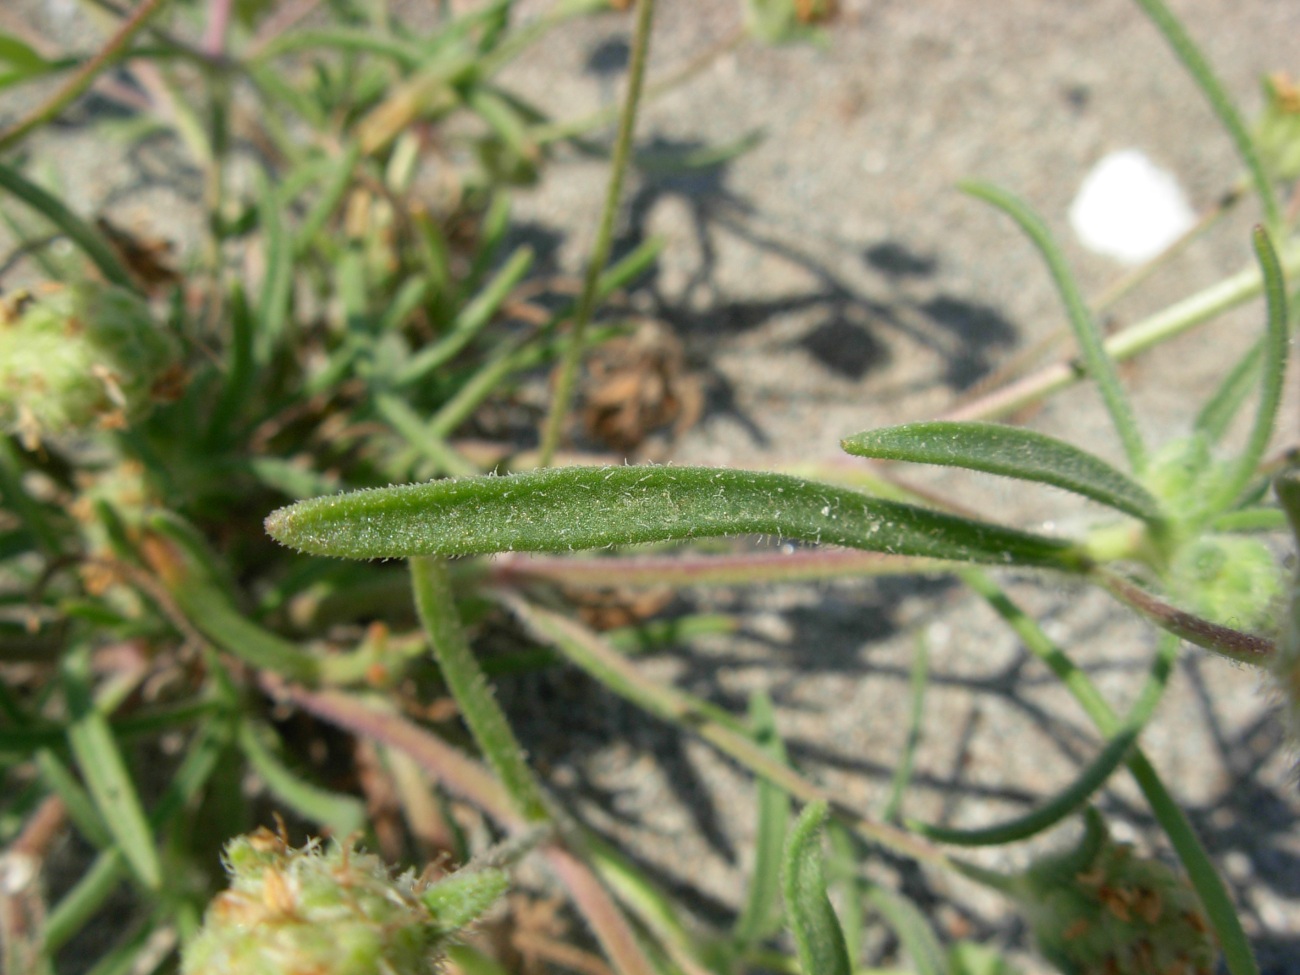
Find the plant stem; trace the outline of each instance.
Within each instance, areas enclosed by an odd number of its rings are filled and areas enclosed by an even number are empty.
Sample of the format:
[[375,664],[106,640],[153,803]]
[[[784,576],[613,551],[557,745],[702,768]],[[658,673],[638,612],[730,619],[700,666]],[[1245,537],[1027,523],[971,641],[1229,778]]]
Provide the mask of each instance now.
[[[1258,968],[1230,898],[1207,853],[1182,811],[1168,793],[1154,768],[1139,747],[1135,746],[1126,763],[1183,864],[1215,930],[1231,975],[1258,975]],[[1029,650],[1042,660],[1063,683],[1103,735],[1113,737],[1121,728],[1121,721],[1090,680],[1045,634],[1034,619],[1015,605],[989,577],[977,569],[963,569],[957,574],[991,605],[1021,639]]]
[[[1116,362],[1123,361],[1209,320],[1259,295],[1264,287],[1258,266],[1252,266],[1113,335],[1104,342],[1105,349]],[[1081,380],[1086,374],[1075,359],[1052,364],[1036,373],[942,416],[946,420],[993,419],[1009,415]],[[1279,262],[1285,276],[1300,274],[1300,246],[1292,244],[1279,255]]]
[[71,78],[45,102],[5,132],[0,133],[0,152],[12,147],[37,128],[51,120],[85,92],[99,75],[124,55],[126,49],[135,37],[161,9],[168,0],[144,0],[98,53],[85,62]]
[[1193,78],[1231,138],[1251,177],[1270,231],[1277,232],[1281,229],[1280,211],[1270,180],[1259,159],[1252,139],[1227,93],[1193,40],[1162,0],[1136,0],[1137,4],[1155,25]]
[[441,558],[427,557],[410,559],[410,569],[417,610],[442,673],[466,723],[485,757],[499,777],[524,818],[531,822],[546,822],[550,819],[540,787],[527,764],[522,750],[471,651],[456,609],[446,562]]
[[594,310],[599,280],[612,248],[614,226],[629,159],[648,54],[655,0],[639,0],[629,69],[628,86],[612,161],[610,177],[598,231],[586,272],[582,291],[542,439],[539,466],[549,467],[559,442],[574,390],[577,371],[583,355],[586,328]]

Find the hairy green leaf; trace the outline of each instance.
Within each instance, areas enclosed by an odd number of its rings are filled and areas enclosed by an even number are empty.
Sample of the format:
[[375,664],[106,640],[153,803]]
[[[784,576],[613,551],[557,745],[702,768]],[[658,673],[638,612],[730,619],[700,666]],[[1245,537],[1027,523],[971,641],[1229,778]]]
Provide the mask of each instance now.
[[855,491],[778,474],[713,468],[624,466],[563,468],[503,476],[470,477],[362,491],[304,501],[273,512],[266,520],[266,530],[281,543],[308,553],[355,558],[395,558],[422,555],[467,555],[519,550],[550,552],[725,535],[761,534],[898,554],[1000,564],[1038,566],[1080,572],[1087,561],[1070,543],[866,496]]
[[1159,503],[1146,489],[1101,459],[1063,441],[1022,428],[990,423],[935,421],[865,431],[841,441],[843,450],[857,456],[959,467],[1052,485],[1084,496],[1149,522],[1160,519]]
[[853,971],[848,954],[842,929],[827,895],[823,866],[824,857],[821,847],[822,829],[828,809],[823,801],[807,805],[797,821],[787,841],[782,882],[789,923],[794,936],[802,970],[810,975],[848,975]]

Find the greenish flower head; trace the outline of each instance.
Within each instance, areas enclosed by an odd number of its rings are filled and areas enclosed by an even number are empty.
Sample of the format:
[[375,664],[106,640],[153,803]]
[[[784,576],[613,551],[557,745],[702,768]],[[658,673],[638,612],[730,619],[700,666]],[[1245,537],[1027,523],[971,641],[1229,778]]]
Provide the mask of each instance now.
[[499,870],[463,871],[433,886],[417,878],[412,870],[395,877],[379,858],[338,843],[325,850],[315,841],[298,850],[266,828],[232,840],[224,853],[231,886],[209,905],[201,931],[185,946],[181,972],[189,975],[435,975],[448,937],[455,933],[448,921],[445,886],[464,896],[453,898],[471,908],[455,915],[456,927],[469,922],[503,891],[507,880]]
[[34,297],[24,294],[0,302],[0,428],[19,435],[33,449],[43,438],[94,428],[120,428],[147,409],[177,358],[175,342],[154,323],[144,299],[121,287],[96,282],[83,282]]
[[1192,975],[1210,975],[1219,953],[1200,903],[1185,879],[1163,863],[1136,855],[1130,845],[1114,842],[1096,812],[1089,810],[1085,835],[1076,850],[1038,863],[1020,878],[1021,903],[1042,953],[1067,975],[1163,975],[1172,971]]

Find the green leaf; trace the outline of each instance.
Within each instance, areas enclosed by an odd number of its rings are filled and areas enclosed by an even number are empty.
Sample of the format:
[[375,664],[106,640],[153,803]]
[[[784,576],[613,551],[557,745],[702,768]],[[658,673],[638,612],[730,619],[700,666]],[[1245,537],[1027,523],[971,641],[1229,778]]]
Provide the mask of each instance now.
[[1146,521],[1160,520],[1159,503],[1145,488],[1101,459],[1063,441],[1024,428],[988,423],[935,421],[870,430],[842,440],[843,450],[856,456],[953,466],[1047,484],[1071,491]]
[[950,970],[947,960],[934,931],[922,913],[911,900],[879,886],[873,886],[868,894],[868,900],[896,933],[912,963],[913,968],[918,975],[949,975]]
[[[745,903],[733,930],[733,939],[742,952],[772,932],[780,886],[781,853],[789,818],[789,797],[785,790],[766,779],[760,778],[757,783],[758,823],[755,842],[755,862]],[[755,742],[769,752],[775,760],[784,764],[786,760],[785,748],[776,728],[773,706],[766,694],[757,691],[750,699],[749,714]]]
[[1069,543],[871,497],[846,489],[773,473],[708,468],[627,466],[596,468],[562,468],[504,476],[471,477],[363,491],[305,501],[273,512],[266,520],[266,530],[281,543],[308,553],[355,558],[395,558],[419,555],[469,555],[518,550],[552,552],[657,541],[744,534],[762,534],[898,554],[1083,571],[1087,560]]
[[99,711],[91,697],[89,649],[84,648],[70,655],[65,665],[65,690],[72,719],[67,731],[70,748],[99,814],[139,881],[149,890],[158,890],[162,885],[162,870],[155,846],[153,834],[131,776],[104,714]]
[[1230,467],[1228,477],[1218,485],[1207,508],[1214,513],[1226,510],[1234,504],[1253,476],[1269,444],[1285,387],[1285,375],[1290,341],[1288,305],[1285,280],[1281,266],[1269,236],[1263,228],[1256,227],[1253,236],[1253,244],[1264,284],[1267,311],[1259,397],[1254,424],[1246,447]]
[[63,233],[86,254],[108,281],[134,291],[138,290],[132,277],[101,233],[74,213],[57,198],[11,167],[0,164],[0,189],[8,192],[38,212]]
[[1018,975],[1018,970],[995,949],[971,942],[962,941],[952,945],[948,954],[948,964],[953,975]]
[[1101,333],[1083,298],[1080,288],[1061,250],[1042,219],[1023,201],[1011,193],[994,185],[977,182],[961,183],[962,190],[993,205],[1015,221],[1039,251],[1051,274],[1066,311],[1089,377],[1095,382],[1133,470],[1140,473],[1145,467],[1146,453],[1132,408],[1120,383],[1114,360],[1104,344]]
[[786,846],[782,883],[788,918],[795,940],[802,971],[808,975],[851,975],[852,967],[847,951],[843,932],[827,895],[823,866],[824,856],[821,846],[822,829],[827,813],[825,801],[807,805],[792,830]]
[[58,62],[47,60],[29,45],[12,35],[0,33],[0,89],[25,81],[67,66],[69,62],[65,60]]
[[293,285],[293,238],[284,224],[279,195],[271,181],[264,173],[257,177],[259,222],[264,238],[265,273],[258,299],[255,340],[256,357],[259,364],[268,362],[283,336],[288,321]]
[[287,766],[274,752],[267,739],[274,738],[274,732],[268,727],[244,721],[240,728],[238,737],[239,745],[245,756],[273,795],[295,812],[329,828],[333,835],[346,837],[364,828],[367,818],[366,805],[355,797],[325,789],[307,780]]

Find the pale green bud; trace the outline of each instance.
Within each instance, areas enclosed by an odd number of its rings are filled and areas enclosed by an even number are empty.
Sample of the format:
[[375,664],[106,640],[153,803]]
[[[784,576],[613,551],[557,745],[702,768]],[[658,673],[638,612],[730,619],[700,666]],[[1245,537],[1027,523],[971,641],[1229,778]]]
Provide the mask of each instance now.
[[33,449],[43,438],[96,427],[118,429],[149,407],[155,387],[163,382],[176,360],[175,342],[154,323],[145,300],[124,288],[93,281],[55,289],[35,297],[25,294],[0,301],[0,428],[19,435]]
[[1198,898],[1182,876],[1159,861],[1137,856],[1130,845],[1114,842],[1096,812],[1089,809],[1085,834],[1078,847],[1069,853],[1041,861],[1019,878],[1020,902],[1042,953],[1067,975],[1211,975],[1219,952]]
[[280,836],[263,829],[231,841],[224,854],[231,885],[209,905],[201,931],[185,946],[181,966],[186,975],[435,975],[448,937],[488,907],[504,889],[507,880],[501,871],[462,872],[432,886],[409,871],[396,877],[378,857],[335,843],[327,850],[315,841],[300,849],[290,847]]

